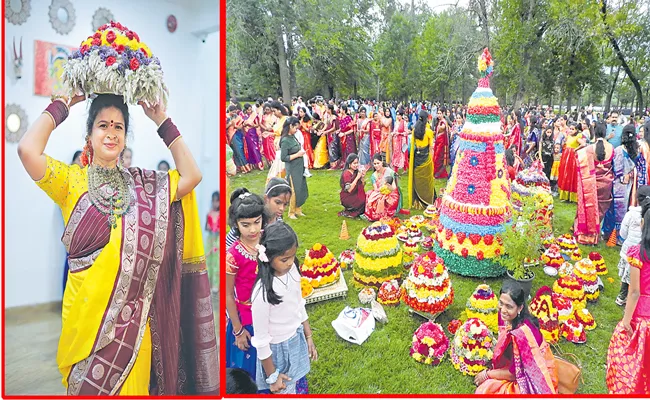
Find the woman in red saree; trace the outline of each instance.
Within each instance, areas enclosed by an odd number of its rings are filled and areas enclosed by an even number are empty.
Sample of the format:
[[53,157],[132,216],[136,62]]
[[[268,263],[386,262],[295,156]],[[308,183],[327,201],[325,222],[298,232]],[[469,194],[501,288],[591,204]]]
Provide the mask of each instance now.
[[[373,158],[373,164],[375,171],[371,177],[373,188],[372,192],[366,192],[365,219],[372,221],[377,221],[383,218],[392,218],[400,210],[401,196],[396,180],[398,176],[382,160],[381,154],[376,154]],[[388,183],[389,179],[392,183]]]
[[439,108],[438,114],[434,147],[433,161],[434,165],[434,179],[445,179],[449,176],[446,169],[449,164],[449,129],[446,118],[444,116],[444,110]]
[[340,200],[341,204],[345,209],[337,214],[340,216],[351,218],[359,217],[365,210],[366,195],[364,187],[364,178],[367,171],[362,167],[360,170],[359,157],[355,154],[350,154],[347,158],[340,180]]
[[385,107],[380,121],[381,133],[381,139],[379,144],[379,148],[378,152],[383,153],[383,160],[390,160],[389,149],[389,136],[393,129],[393,121],[389,107]]
[[502,395],[517,394],[557,394],[558,378],[555,360],[548,343],[544,339],[539,329],[537,321],[529,314],[523,289],[512,281],[506,281],[501,291],[499,301],[499,332],[498,339],[494,352],[491,369],[482,371],[474,378],[477,386],[476,394],[498,394]]
[[650,245],[650,212],[650,186],[640,186],[638,191],[643,218],[642,244],[630,247],[628,251],[628,261],[630,265],[630,282],[624,316],[615,329],[608,347],[606,380],[608,389],[610,394],[650,394],[650,382],[647,377],[650,372]]
[[338,169],[341,162],[341,153],[339,131],[339,120],[332,104],[329,104],[325,111],[324,120],[325,127],[323,133],[327,139],[327,144],[330,167],[329,169],[332,170]]
[[614,147],[605,140],[606,130],[604,125],[600,124],[595,128],[596,143],[580,149],[576,151],[578,173],[577,182],[577,205],[576,218],[574,224],[574,235],[578,243],[586,245],[594,245],[598,243],[601,230],[601,223],[612,202],[612,189],[614,177],[613,165],[614,153]]
[[515,154],[519,154],[521,147],[522,140],[521,139],[521,129],[519,124],[511,115],[507,115],[507,122],[506,131],[504,135],[505,137],[505,149],[508,149],[514,146],[516,147]]
[[[348,113],[347,105],[342,104],[340,108],[339,123],[340,132],[339,132],[341,151],[341,160],[347,160],[347,157],[351,154],[356,154],[357,150],[356,140],[354,132],[354,124],[352,118]],[[343,164],[339,167],[343,168]]]
[[579,147],[584,146],[586,142],[582,134],[578,132],[576,123],[571,123],[568,128],[564,147],[562,153],[560,164],[558,180],[559,198],[566,201],[577,202],[578,170],[575,150]]
[[311,169],[314,165],[314,152],[312,146],[311,134],[312,122],[304,107],[300,107],[298,111],[298,118],[300,121],[300,131],[302,134],[304,139],[303,146],[304,149],[308,158],[308,167]]
[[84,100],[84,96],[55,100],[27,131],[18,146],[18,153],[27,172],[36,183],[61,209],[66,225],[62,240],[69,253],[69,274],[63,300],[61,333],[56,361],[69,395],[136,395],[217,394],[219,387],[217,342],[212,304],[194,188],[201,181],[201,174],[191,153],[173,122],[166,115],[162,105],[148,106],[142,103],[145,114],[158,126],[158,133],[170,150],[178,169],[164,172],[122,167],[119,160],[126,143],[129,121],[129,110],[122,96],[102,93],[92,101],[89,111],[86,141],[82,158],[83,167],[67,165],[46,155],[44,151],[52,131],[64,121],[71,107]]
[[262,153],[266,160],[269,167],[275,159],[276,151],[274,142],[275,138],[275,134],[273,128],[277,118],[273,113],[269,103],[264,103],[264,114],[260,117],[259,130],[259,134],[262,139]]

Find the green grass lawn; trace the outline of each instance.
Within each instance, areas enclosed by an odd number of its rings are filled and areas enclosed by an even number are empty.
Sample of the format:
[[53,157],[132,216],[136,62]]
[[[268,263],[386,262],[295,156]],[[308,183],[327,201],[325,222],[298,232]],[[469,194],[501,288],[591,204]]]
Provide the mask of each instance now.
[[[347,394],[359,393],[374,394],[398,394],[474,393],[473,377],[464,376],[452,366],[448,354],[439,366],[433,367],[418,363],[408,356],[413,333],[423,321],[409,314],[406,306],[384,307],[390,321],[385,325],[377,323],[375,331],[362,346],[354,345],[339,338],[330,324],[345,306],[357,307],[361,305],[358,299],[358,289],[352,282],[352,272],[349,268],[344,274],[349,287],[348,297],[314,304],[307,307],[320,359],[313,363],[309,378],[310,393]],[[598,324],[596,329],[587,333],[587,344],[575,345],[561,338],[560,346],[564,352],[575,354],[582,363],[584,382],[579,389],[579,393],[607,393],[605,375],[607,350],[612,331],[623,315],[623,309],[613,303],[620,287],[616,268],[620,248],[608,248],[603,242],[596,247],[581,246],[584,256],[594,249],[602,253],[610,274],[602,277],[605,287],[598,302],[587,306]],[[342,208],[339,202],[339,172],[325,171],[313,171],[314,177],[308,178],[309,198],[303,208],[306,217],[297,220],[285,219],[297,232],[300,243],[298,254],[302,259],[305,250],[317,242],[325,244],[337,257],[343,250],[355,247],[357,236],[368,223],[364,221],[346,219],[351,239],[346,241],[338,239],[343,218],[336,216]],[[467,300],[480,283],[488,283],[497,294],[501,287],[502,279],[473,279],[452,274],[451,279],[455,294],[454,302],[436,321],[445,328],[450,320],[461,318]],[[559,201],[556,197],[554,221],[555,236],[569,232],[575,217],[575,205]],[[263,193],[267,171],[246,174],[231,178],[230,188],[245,187],[256,193]],[[545,275],[540,268],[535,268],[536,275],[531,295],[542,285],[552,286],[554,279]],[[400,184],[405,194],[407,179],[400,179]],[[435,187],[444,187],[446,180],[438,180]],[[607,277],[615,278],[615,283],[608,283]]]

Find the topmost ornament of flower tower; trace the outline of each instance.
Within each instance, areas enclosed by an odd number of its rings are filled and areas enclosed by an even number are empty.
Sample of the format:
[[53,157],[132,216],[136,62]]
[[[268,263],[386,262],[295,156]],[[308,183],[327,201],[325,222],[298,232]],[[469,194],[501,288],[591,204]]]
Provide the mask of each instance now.
[[469,100],[467,120],[459,137],[459,145],[456,160],[442,200],[437,238],[438,248],[434,251],[443,258],[450,271],[466,276],[485,277],[495,277],[503,274],[506,270],[493,260],[504,252],[498,235],[504,230],[504,223],[510,219],[512,211],[510,200],[510,185],[508,181],[504,153],[504,137],[501,130],[499,105],[489,86],[489,78],[493,72],[493,61],[487,47],[477,60],[480,77],[477,88]]

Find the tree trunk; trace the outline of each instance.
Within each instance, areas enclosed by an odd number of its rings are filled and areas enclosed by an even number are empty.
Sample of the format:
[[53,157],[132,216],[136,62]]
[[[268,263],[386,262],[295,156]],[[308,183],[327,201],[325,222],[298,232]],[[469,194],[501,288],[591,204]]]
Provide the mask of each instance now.
[[[610,111],[612,98],[615,90],[618,79],[618,78],[620,71],[620,64],[617,68],[612,85],[607,95],[605,105],[605,112],[609,112]],[[613,70],[613,65],[610,69],[610,74],[611,74]]]
[[295,54],[293,45],[293,41],[291,35],[287,35],[287,60],[289,68],[290,84],[290,89],[291,97],[297,96],[297,85],[294,59],[295,61]]
[[282,97],[285,102],[289,102],[291,98],[291,84],[289,67],[287,61],[287,54],[285,46],[282,27],[280,23],[276,27],[276,43],[278,54],[278,61],[280,76],[280,80],[282,91]]
[[643,103],[643,95],[640,84],[638,80],[631,70],[626,60],[610,27],[607,22],[607,4],[606,0],[601,0],[600,5],[601,3],[600,11],[604,26],[606,35],[616,54],[621,63],[622,66],[628,77],[634,86],[638,97],[637,101],[639,106]]
[[480,26],[483,33],[485,37],[485,46],[489,48],[490,46],[490,40],[488,19],[487,0],[476,0],[470,7],[474,9],[474,10],[478,16]]
[[353,96],[355,100],[358,98],[357,93],[357,81],[355,80],[353,84]]
[[335,89],[333,85],[328,84],[328,86],[329,98],[332,99],[334,98],[334,89]]

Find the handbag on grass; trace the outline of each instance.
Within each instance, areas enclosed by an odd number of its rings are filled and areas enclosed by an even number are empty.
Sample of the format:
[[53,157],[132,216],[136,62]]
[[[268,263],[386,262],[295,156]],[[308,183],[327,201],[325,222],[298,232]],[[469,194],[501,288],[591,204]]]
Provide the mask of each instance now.
[[[561,354],[561,356],[555,355],[555,359],[558,376],[558,394],[575,394],[577,391],[580,383],[583,379],[581,371],[581,365],[577,357],[573,354],[569,353],[565,353],[560,350],[559,346],[555,345],[556,351]],[[567,358],[572,358],[573,363],[567,360]]]

